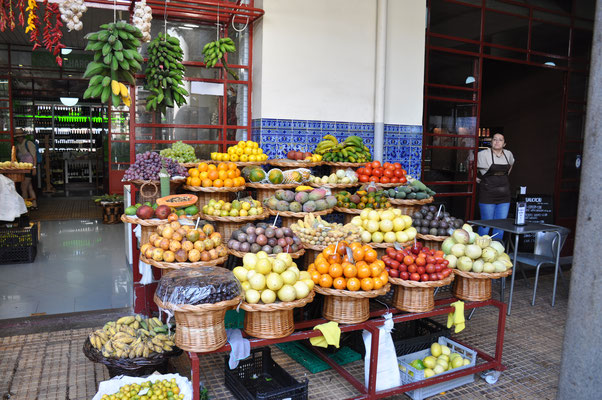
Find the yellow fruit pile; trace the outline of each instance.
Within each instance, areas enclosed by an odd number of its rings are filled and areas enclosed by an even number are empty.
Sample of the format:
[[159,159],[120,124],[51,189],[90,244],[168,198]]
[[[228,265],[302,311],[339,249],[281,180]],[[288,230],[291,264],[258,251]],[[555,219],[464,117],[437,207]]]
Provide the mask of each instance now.
[[211,152],[211,159],[215,161],[249,162],[266,161],[268,158],[267,154],[264,154],[263,149],[260,148],[258,143],[253,141],[240,141],[237,145],[229,147],[227,153]]

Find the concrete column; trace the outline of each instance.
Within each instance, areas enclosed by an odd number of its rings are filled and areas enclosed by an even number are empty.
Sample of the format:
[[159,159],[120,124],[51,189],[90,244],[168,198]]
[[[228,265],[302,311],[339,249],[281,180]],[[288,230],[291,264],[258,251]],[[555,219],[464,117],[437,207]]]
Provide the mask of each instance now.
[[376,38],[376,46],[375,85],[374,114],[374,150],[373,159],[383,162],[384,152],[384,123],[385,101],[386,66],[387,10],[388,0],[377,0],[377,7]]
[[602,174],[602,77],[602,2],[598,1],[596,5],[595,21],[589,83],[583,157],[580,188],[579,203],[569,301],[562,356],[562,364],[559,381],[558,399],[599,399],[602,392],[602,381],[598,369],[602,352],[602,264],[599,257],[600,241],[602,234],[602,188],[600,181]]

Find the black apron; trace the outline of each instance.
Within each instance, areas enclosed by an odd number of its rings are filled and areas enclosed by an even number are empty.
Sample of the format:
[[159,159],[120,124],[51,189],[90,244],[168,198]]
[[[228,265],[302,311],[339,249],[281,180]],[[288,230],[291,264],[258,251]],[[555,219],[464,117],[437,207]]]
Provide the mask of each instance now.
[[504,152],[503,153],[506,160],[507,164],[495,164],[495,158],[492,150],[491,149],[492,164],[487,171],[481,178],[479,196],[479,203],[492,204],[509,203],[511,199],[509,180],[508,176],[511,166]]

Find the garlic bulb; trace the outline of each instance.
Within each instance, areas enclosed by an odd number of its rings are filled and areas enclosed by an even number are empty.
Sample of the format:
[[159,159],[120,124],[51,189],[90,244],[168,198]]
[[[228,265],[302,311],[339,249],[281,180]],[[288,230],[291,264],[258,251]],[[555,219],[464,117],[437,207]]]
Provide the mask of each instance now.
[[87,11],[87,7],[84,4],[84,0],[66,0],[59,4],[59,8],[61,15],[61,19],[66,25],[69,31],[74,30],[80,31],[83,27],[83,23],[81,21],[82,15]]
[[152,8],[146,5],[146,0],[142,0],[135,3],[134,10],[134,16],[132,20],[134,26],[141,30],[142,34],[142,41],[149,42],[151,38],[150,35],[150,23],[152,19]]

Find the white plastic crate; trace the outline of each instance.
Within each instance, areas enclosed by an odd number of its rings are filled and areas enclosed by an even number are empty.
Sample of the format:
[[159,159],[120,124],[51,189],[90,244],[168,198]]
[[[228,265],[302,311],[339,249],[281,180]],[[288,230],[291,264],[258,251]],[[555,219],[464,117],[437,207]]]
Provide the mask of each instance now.
[[[414,400],[422,400],[426,398],[457,387],[474,382],[474,374],[466,376],[424,387],[405,393]],[[402,385],[424,380],[424,372],[415,368],[409,364],[416,359],[422,359],[430,354],[430,348],[428,349],[398,357],[398,361],[399,365],[405,367],[406,371],[400,370]],[[439,376],[458,371],[475,366],[477,356],[476,352],[461,345],[443,336],[438,338],[438,344],[448,346],[452,353],[457,353],[470,360],[470,364],[444,372],[435,376]],[[414,376],[409,375],[410,370]]]

